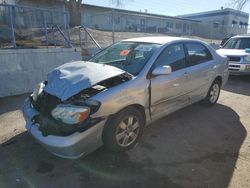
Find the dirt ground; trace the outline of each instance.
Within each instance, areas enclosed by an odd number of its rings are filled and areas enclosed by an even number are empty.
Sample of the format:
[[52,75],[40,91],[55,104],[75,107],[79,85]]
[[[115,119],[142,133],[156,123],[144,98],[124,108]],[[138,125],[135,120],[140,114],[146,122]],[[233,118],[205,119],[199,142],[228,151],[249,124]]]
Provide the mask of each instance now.
[[25,95],[0,99],[0,187],[35,187],[58,187],[62,188],[67,187],[103,187],[114,188],[125,187],[136,188],[141,187],[206,188],[237,188],[250,187],[250,138],[249,134],[250,130],[250,77],[230,77],[229,82],[223,90],[217,105],[211,108],[205,107],[200,104],[195,104],[172,114],[156,122],[145,130],[143,138],[137,146],[127,153],[119,154],[112,154],[101,148],[86,157],[76,160],[66,160],[53,156],[37,143],[24,129],[24,120],[22,115],[21,108]]

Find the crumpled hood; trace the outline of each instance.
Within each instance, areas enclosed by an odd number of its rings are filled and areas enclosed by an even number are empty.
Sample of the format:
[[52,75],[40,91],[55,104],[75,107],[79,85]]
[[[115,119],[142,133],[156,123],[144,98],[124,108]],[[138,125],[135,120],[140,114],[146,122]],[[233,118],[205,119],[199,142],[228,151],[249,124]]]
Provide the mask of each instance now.
[[250,54],[245,51],[246,50],[236,49],[218,49],[217,52],[218,54],[228,56],[243,56],[250,55]]
[[46,92],[59,98],[64,101],[71,97],[75,95],[84,89],[88,88],[104,80],[120,75],[124,73],[124,71],[115,67],[96,63],[80,61],[73,62],[67,63],[55,69],[48,74],[48,82],[45,88]]

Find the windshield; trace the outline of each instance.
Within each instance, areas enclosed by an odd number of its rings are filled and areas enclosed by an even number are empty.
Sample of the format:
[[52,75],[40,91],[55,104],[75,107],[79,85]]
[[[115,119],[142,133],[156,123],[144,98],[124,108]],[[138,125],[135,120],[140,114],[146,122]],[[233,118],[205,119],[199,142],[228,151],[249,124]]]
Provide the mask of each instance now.
[[121,69],[133,75],[137,75],[141,70],[155,51],[161,45],[152,43],[129,42],[121,42],[115,44],[111,46],[99,53],[91,59],[90,58],[90,62],[92,62],[111,65]]
[[250,48],[250,38],[232,38],[222,47],[225,49],[243,49]]

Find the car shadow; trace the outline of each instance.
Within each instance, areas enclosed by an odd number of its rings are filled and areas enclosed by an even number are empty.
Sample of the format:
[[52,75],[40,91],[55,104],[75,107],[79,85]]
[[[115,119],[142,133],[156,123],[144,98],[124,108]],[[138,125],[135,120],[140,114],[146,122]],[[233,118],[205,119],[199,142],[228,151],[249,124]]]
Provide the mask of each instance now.
[[231,92],[248,96],[250,96],[250,76],[248,76],[230,75],[230,76],[227,83],[224,87],[223,90],[230,92]]
[[28,97],[29,94],[27,93],[25,94],[24,94],[16,96],[12,96],[8,97],[0,98],[0,107],[4,107],[5,108],[0,108],[0,115],[4,113],[7,113],[8,112],[17,110],[22,109],[23,104],[26,97]]
[[239,151],[246,136],[246,131],[239,118],[236,112],[226,106],[219,104],[211,108],[205,108],[199,104],[195,104],[191,106],[174,113],[154,123],[145,129],[143,137],[137,146],[131,150],[125,153],[111,153],[107,151],[102,147],[89,155],[76,160],[67,160],[56,157],[49,153],[42,147],[26,132],[21,134],[6,142],[0,146],[0,161],[1,165],[0,178],[0,187],[97,187],[107,188],[128,187],[134,188],[141,187],[171,187],[175,188],[190,187],[203,187],[224,188],[228,187],[231,177],[234,172],[239,155]]

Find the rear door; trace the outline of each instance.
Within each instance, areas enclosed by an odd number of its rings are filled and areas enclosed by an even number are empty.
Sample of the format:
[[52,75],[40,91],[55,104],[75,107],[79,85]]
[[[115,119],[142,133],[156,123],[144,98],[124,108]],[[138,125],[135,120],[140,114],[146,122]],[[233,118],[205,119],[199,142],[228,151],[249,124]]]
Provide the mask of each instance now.
[[185,45],[186,53],[188,58],[187,59],[188,68],[186,69],[188,76],[188,86],[189,84],[188,93],[189,98],[190,96],[191,102],[195,102],[200,100],[204,98],[206,95],[211,83],[211,78],[213,78],[214,70],[214,61],[212,56],[210,52],[205,45],[202,44],[198,42],[186,42]]

